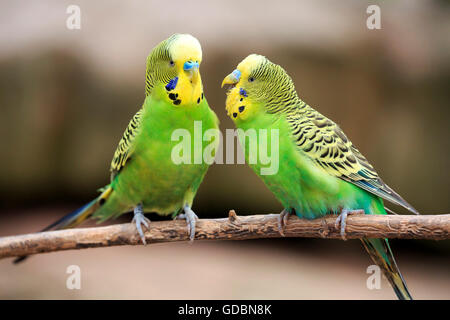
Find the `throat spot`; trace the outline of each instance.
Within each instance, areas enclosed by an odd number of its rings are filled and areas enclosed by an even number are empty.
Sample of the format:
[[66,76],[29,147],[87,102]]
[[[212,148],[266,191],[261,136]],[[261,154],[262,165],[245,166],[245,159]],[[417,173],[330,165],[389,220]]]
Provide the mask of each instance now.
[[169,99],[173,100],[177,100],[178,96],[178,93],[171,93],[168,95]]
[[181,99],[177,98],[179,97],[179,94],[174,92],[172,92],[168,94],[168,98],[172,101],[174,105],[180,105],[181,103]]

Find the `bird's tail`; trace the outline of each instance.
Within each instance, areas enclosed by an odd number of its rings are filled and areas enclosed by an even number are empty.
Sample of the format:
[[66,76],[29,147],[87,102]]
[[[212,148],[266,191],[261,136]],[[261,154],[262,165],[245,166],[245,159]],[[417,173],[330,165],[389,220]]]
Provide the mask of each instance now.
[[[80,224],[91,215],[98,210],[98,208],[104,204],[111,194],[112,190],[111,186],[107,186],[101,190],[102,192],[98,197],[80,208],[68,214],[41,230],[41,232],[52,230],[58,230],[71,228],[75,227]],[[19,263],[25,260],[29,256],[22,256],[17,258],[12,262],[15,264]]]
[[362,243],[369,254],[371,258],[382,270],[384,274],[392,286],[399,300],[412,300],[412,297],[409,291],[397,265],[393,255],[389,244],[387,239],[375,239],[371,238],[369,239],[361,239]]

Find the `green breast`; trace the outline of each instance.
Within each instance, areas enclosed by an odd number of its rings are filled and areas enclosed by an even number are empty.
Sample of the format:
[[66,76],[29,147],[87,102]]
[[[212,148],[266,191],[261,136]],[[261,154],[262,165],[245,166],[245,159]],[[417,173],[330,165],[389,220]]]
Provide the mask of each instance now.
[[[182,107],[173,106],[162,100],[147,97],[144,108],[144,112],[139,133],[135,140],[135,148],[128,162],[118,175],[113,183],[113,187],[121,202],[132,208],[139,203],[143,204],[145,211],[153,211],[162,214],[169,214],[181,209],[186,203],[190,205],[203,177],[209,165],[204,162],[197,164],[193,163],[193,157],[196,152],[202,153],[207,143],[198,144],[194,143],[194,135],[200,135],[200,142],[205,130],[219,127],[215,114],[209,107],[205,99],[198,104]],[[172,139],[175,130],[182,130],[190,135],[191,139],[190,151],[192,160],[190,164],[177,164],[173,162],[172,154],[174,147],[181,142]],[[193,125],[197,122],[196,129]]]

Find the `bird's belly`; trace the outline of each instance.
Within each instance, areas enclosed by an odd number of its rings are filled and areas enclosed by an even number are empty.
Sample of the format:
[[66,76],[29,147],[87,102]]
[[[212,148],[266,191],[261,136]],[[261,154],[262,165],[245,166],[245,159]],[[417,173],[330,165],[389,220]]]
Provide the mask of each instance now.
[[170,157],[170,154],[160,154],[157,156],[151,152],[136,156],[132,159],[133,165],[128,166],[121,172],[115,189],[128,204],[132,207],[141,202],[146,212],[156,212],[162,215],[171,214],[181,209],[189,193],[197,191],[191,189],[192,184],[207,170],[207,165],[203,164],[184,164],[176,165]]
[[358,206],[358,197],[360,189],[349,183],[339,178],[329,174],[314,164],[307,156],[300,153],[295,148],[291,147],[291,142],[280,140],[280,154],[279,169],[277,173],[272,175],[260,175],[260,165],[253,165],[252,169],[256,172],[285,208],[291,208],[295,209],[297,215],[302,218],[312,219],[323,216],[330,213],[337,213],[344,207],[351,207]]

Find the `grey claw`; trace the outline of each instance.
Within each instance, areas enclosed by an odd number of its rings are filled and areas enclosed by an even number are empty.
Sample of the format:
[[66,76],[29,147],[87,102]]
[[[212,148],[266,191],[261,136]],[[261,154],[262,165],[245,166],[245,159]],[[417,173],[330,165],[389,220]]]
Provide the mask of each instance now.
[[146,245],[146,241],[144,233],[142,229],[142,224],[148,231],[149,229],[150,220],[144,216],[143,212],[142,205],[138,205],[134,210],[134,216],[132,222],[133,223],[135,223],[137,230],[144,245]]
[[285,209],[284,208],[280,214],[279,213],[278,220],[278,227],[279,233],[283,236],[285,236],[284,231],[284,229],[287,224],[289,217],[291,213],[289,210]]
[[343,209],[337,219],[336,218],[335,227],[337,229],[339,229],[339,223],[340,225],[340,234],[343,240],[347,240],[346,237],[346,230],[345,232],[346,227],[346,223],[348,216],[348,215],[355,214],[364,214],[364,210],[358,209],[360,210],[353,210]]
[[193,241],[195,237],[195,233],[196,221],[199,217],[193,212],[189,206],[185,206],[184,209],[185,214],[180,214],[180,219],[186,219],[187,226],[187,230],[190,240]]
[[186,219],[186,215],[184,214],[179,214],[174,218],[177,220],[182,220]]
[[336,220],[335,225],[336,229],[338,229],[340,223],[340,233],[343,240],[346,240],[346,236],[345,231],[347,215],[348,215],[348,210],[344,209],[341,213]]

